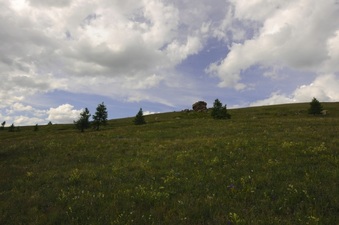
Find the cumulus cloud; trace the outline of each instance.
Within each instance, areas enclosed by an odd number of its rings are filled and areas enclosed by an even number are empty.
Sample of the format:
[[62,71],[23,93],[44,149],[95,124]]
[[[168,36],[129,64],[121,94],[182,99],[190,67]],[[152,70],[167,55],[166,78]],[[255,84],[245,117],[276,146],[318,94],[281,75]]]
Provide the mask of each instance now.
[[16,125],[20,125],[21,126],[25,125],[40,124],[45,124],[47,123],[45,119],[43,118],[47,115],[45,110],[40,110],[35,108],[30,105],[23,104],[18,102],[16,102],[4,110],[5,114],[3,115],[2,116],[0,112],[0,118],[7,122],[7,126],[13,123]]
[[15,117],[11,119],[15,125],[21,125],[19,126],[30,125],[37,124],[41,125],[46,123],[47,122],[43,119],[36,117],[27,116],[19,115],[20,116],[15,116]]
[[325,75],[321,75],[314,80],[310,85],[304,85],[298,88],[294,93],[294,99],[299,102],[303,102],[311,100],[310,99],[310,98],[315,97],[322,101],[328,101],[330,102],[339,101],[339,94],[338,90],[339,84],[339,78],[338,74],[337,76],[333,74],[327,74]]
[[159,113],[159,112],[145,111],[144,110],[143,115],[151,115]]
[[44,7],[65,7],[70,5],[72,1],[70,0],[29,0],[29,4],[33,6]]
[[[206,8],[203,0],[199,0],[194,4],[198,7],[193,10],[190,4],[179,1],[143,0],[114,1],[102,0],[91,2],[84,0],[65,0],[51,1],[29,0],[10,0],[8,3],[1,1],[0,30],[7,30],[0,35],[0,45],[2,52],[0,59],[0,72],[7,75],[3,77],[5,83],[9,86],[23,87],[14,94],[7,95],[8,105],[20,98],[43,91],[63,90],[70,91],[76,90],[81,91],[83,83],[95,82],[100,79],[105,79],[113,85],[131,86],[131,82],[135,81],[134,89],[154,86],[161,80],[167,79],[166,72],[174,70],[176,66],[192,54],[196,54],[202,49],[207,28],[201,29],[210,20],[209,13],[214,12],[214,7],[210,6]],[[116,95],[124,94],[127,98],[130,94],[129,89],[117,89]],[[98,93],[103,89],[91,87],[87,92]],[[4,96],[9,88],[1,88],[0,95]],[[221,0],[212,0],[216,4],[221,5]],[[101,93],[106,96],[113,93]],[[156,80],[153,74],[157,74]]]
[[26,105],[20,104],[22,103],[14,103],[11,107],[11,109],[6,112],[9,114],[11,114],[18,111],[31,111],[33,110],[32,106]]
[[339,76],[332,74],[324,74],[326,75],[321,75],[316,78],[313,82],[307,85],[303,85],[299,87],[290,95],[279,92],[273,92],[269,98],[257,101],[252,103],[251,106],[270,105],[288,103],[303,102],[307,102],[311,101],[314,96],[320,101],[327,102],[334,102],[339,101],[339,94],[338,90],[339,84]]
[[67,123],[71,123],[78,118],[83,109],[79,110],[75,109],[73,105],[67,104],[63,104],[55,108],[52,107],[48,110],[41,110],[29,105],[27,105],[20,103],[15,103],[9,107],[5,111],[5,115],[0,114],[0,118],[2,118],[9,123],[13,123],[21,126],[26,125],[41,124],[46,124],[50,121],[53,123],[60,123],[58,124]]
[[[243,91],[256,86],[249,83],[246,79],[250,74],[250,68],[256,67],[261,68],[264,77],[268,79],[281,77],[281,70],[276,68],[289,68],[294,71],[306,71],[319,76],[323,74],[338,74],[339,68],[339,5],[333,0],[318,1],[314,0],[255,0],[251,1],[241,0],[190,0],[186,1],[176,0],[99,0],[95,1],[81,0],[0,0],[0,30],[5,31],[0,34],[0,75],[2,79],[0,84],[1,114],[10,113],[13,120],[18,116],[20,123],[27,123],[30,118],[49,120],[58,123],[74,120],[74,106],[57,102],[60,107],[52,108],[52,103],[43,105],[44,108],[33,108],[41,105],[33,96],[59,91],[69,93],[103,96],[124,102],[146,101],[172,107],[179,104],[190,103],[204,96],[206,81],[211,81],[210,87],[220,80],[219,87],[231,87],[238,91]],[[201,64],[209,65],[204,72],[217,78],[201,78],[204,67],[198,76],[178,69],[187,62],[193,67],[202,68]],[[205,62],[199,61],[192,63],[188,61],[204,51]],[[211,54],[216,49],[224,54],[220,57]],[[274,91],[277,100],[284,92]],[[208,46],[216,42],[221,42],[218,46]],[[62,111],[71,113],[69,119]],[[283,74],[287,78],[291,78],[289,74]]]
[[337,46],[339,26],[339,4],[332,0],[322,1],[310,0],[286,1],[276,1],[258,0],[249,2],[240,0],[241,1],[232,1],[235,9],[234,15],[234,19],[247,22],[248,20],[261,24],[257,31],[252,38],[246,40],[242,43],[234,43],[230,46],[230,50],[226,57],[222,60],[211,64],[207,72],[219,77],[221,81],[219,85],[222,87],[229,87],[244,88],[244,86],[240,81],[245,72],[252,66],[258,65],[269,68],[277,65],[295,69],[301,71],[309,71],[320,74],[325,72],[332,73],[338,72],[338,66],[328,66],[334,63],[338,56],[338,50]]
[[71,123],[78,118],[82,110],[77,110],[73,108],[75,107],[69,104],[64,104],[62,105],[61,105],[56,108],[51,108],[46,112],[48,115],[48,116],[47,120],[51,121],[53,123]]

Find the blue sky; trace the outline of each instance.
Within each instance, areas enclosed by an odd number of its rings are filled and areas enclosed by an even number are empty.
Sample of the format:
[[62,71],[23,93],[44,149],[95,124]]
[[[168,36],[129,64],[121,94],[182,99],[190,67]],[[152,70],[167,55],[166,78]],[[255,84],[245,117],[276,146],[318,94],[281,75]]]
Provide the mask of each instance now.
[[72,123],[86,106],[93,115],[97,105],[104,101],[110,119],[135,116],[140,107],[146,114],[151,113],[177,111],[190,108],[195,101],[204,100],[210,108],[217,97],[230,108],[311,101],[314,97],[323,102],[334,102],[339,100],[339,0],[250,0],[107,0],[0,0],[0,74],[2,81],[0,85],[0,120],[7,124],[24,125],[55,123]]

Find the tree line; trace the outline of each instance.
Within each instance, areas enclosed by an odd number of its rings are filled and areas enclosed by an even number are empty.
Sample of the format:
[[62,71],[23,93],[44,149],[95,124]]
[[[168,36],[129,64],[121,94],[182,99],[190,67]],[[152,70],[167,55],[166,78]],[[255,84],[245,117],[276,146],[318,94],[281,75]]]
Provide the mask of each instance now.
[[[103,102],[97,106],[95,114],[92,116],[93,120],[91,123],[89,120],[91,116],[91,115],[87,107],[80,114],[80,116],[78,120],[74,121],[76,128],[83,132],[87,129],[92,125],[97,131],[101,125],[106,125],[107,123],[107,115],[108,115],[106,107]],[[216,99],[213,105],[211,116],[215,119],[230,119],[231,115],[227,112],[227,108],[225,104],[224,107],[221,102],[217,99]],[[146,124],[145,118],[144,117],[142,108],[140,108],[133,121],[135,125],[141,125]]]
[[[93,126],[94,129],[99,130],[100,126],[104,126],[107,125],[107,118],[108,116],[107,109],[104,103],[103,102],[97,106],[95,114],[92,117],[93,121],[89,120],[91,116],[90,112],[89,112],[88,108],[85,108],[80,114],[80,116],[78,120],[74,121],[76,128],[83,132],[91,126]],[[146,122],[144,118],[142,109],[141,107],[139,111],[137,114],[134,119],[134,124],[139,125],[145,124]]]
[[[101,126],[107,125],[107,120],[108,116],[107,109],[103,101],[102,103],[97,106],[95,114],[91,116],[93,120],[91,122],[90,119],[91,115],[87,107],[80,114],[78,120],[74,121],[75,127],[82,132],[91,127],[92,127],[96,130],[99,130]],[[217,119],[231,119],[231,115],[227,112],[227,106],[222,104],[218,98],[214,102],[211,113],[212,118]],[[308,114],[315,115],[323,115],[323,107],[319,101],[314,97],[310,103],[310,106],[308,110]],[[134,125],[140,125],[147,124],[144,117],[142,108],[140,108],[133,121]],[[19,128],[19,127],[16,128],[13,123],[8,129],[9,132],[13,132]],[[1,124],[0,130],[4,130],[7,121],[3,121]],[[34,131],[38,131],[38,124],[35,124]],[[53,124],[50,121],[48,124],[49,125]]]

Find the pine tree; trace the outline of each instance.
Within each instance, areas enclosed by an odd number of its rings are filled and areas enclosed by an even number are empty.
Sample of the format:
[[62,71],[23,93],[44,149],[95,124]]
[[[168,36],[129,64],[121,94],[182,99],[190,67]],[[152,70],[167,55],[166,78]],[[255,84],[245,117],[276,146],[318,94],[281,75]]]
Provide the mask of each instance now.
[[37,123],[34,127],[34,131],[38,131],[38,125]]
[[15,127],[13,122],[12,125],[8,128],[8,132],[14,132],[15,131]]
[[320,102],[314,97],[310,103],[310,108],[308,109],[308,113],[311,114],[316,115],[320,115],[323,109],[323,108]]
[[102,125],[106,125],[107,123],[107,119],[108,115],[106,107],[102,101],[101,105],[100,103],[96,109],[96,113],[93,116],[93,122],[96,128],[96,130],[99,130],[99,126]]
[[139,125],[146,124],[146,122],[144,118],[142,108],[140,108],[139,112],[137,114],[134,119],[134,123],[135,125]]
[[80,118],[76,121],[74,121],[74,123],[77,129],[78,129],[82,132],[84,132],[84,130],[90,127],[90,124],[89,119],[91,115],[88,109],[86,107],[80,114]]
[[212,112],[211,111],[211,116],[215,119],[230,119],[232,115],[228,114],[226,106],[227,105],[223,106],[222,107],[222,103],[217,99],[216,99],[213,105]]

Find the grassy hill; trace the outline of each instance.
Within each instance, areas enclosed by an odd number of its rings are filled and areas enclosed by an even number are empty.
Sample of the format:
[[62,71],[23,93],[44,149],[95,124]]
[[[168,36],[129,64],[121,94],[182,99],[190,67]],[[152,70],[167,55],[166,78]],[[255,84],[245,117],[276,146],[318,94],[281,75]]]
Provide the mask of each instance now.
[[147,125],[134,126],[131,118],[111,120],[108,125],[100,131],[88,130],[84,133],[75,130],[73,125],[62,125],[40,126],[38,131],[33,131],[35,127],[21,127],[19,132],[0,131],[0,224],[75,224],[259,224],[339,224],[338,156],[339,148],[339,103],[321,103],[330,113],[326,116],[312,116],[307,114],[308,104],[293,104],[228,110],[233,118],[229,120],[213,120],[208,113],[180,112],[165,113],[146,116]]

